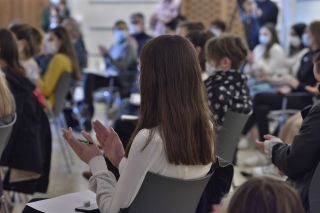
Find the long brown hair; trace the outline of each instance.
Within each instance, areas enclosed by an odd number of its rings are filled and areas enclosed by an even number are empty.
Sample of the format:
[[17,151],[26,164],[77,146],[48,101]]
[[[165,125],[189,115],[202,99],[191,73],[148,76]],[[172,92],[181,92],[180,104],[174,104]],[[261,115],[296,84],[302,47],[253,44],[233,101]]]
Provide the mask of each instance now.
[[71,39],[68,33],[65,28],[61,27],[57,27],[57,28],[52,29],[51,32],[56,35],[59,40],[61,41],[61,45],[59,49],[58,48],[58,53],[61,53],[66,55],[70,58],[72,65],[72,69],[73,77],[78,80],[80,80],[82,77],[78,60],[76,56],[75,50],[72,43]]
[[25,48],[23,50],[23,56],[26,60],[33,57],[40,53],[41,49],[42,39],[43,38],[41,33],[39,30],[32,26],[27,24],[19,24],[11,26],[10,30],[14,33],[18,41],[19,40],[24,40],[26,44]]
[[282,181],[275,180],[268,178],[253,178],[245,183],[237,189],[231,199],[229,204],[227,208],[227,213],[272,213],[303,213],[304,211],[301,201],[295,190],[286,183]]
[[263,28],[266,28],[271,34],[271,39],[267,46],[266,45],[266,50],[263,57],[267,59],[270,57],[270,51],[273,45],[275,44],[279,44],[279,40],[277,32],[275,27],[272,23],[268,23],[264,25]]
[[127,157],[134,138],[141,129],[152,129],[147,145],[150,141],[154,132],[154,128],[158,127],[163,141],[167,156],[168,161],[173,164],[194,165],[206,164],[215,161],[214,147],[215,139],[215,131],[212,120],[204,87],[201,78],[201,69],[193,46],[188,40],[178,36],[165,35],[154,39],[147,43],[142,50],[140,59],[141,71],[140,81],[141,97],[140,118],[136,129],[130,141],[126,151]]
[[3,73],[0,68],[0,118],[2,118],[7,116],[11,114],[15,111],[15,103],[14,98],[8,86],[4,73]]
[[318,49],[319,47],[320,49],[320,21],[314,21],[309,25],[308,29],[314,38]]
[[16,74],[21,76],[25,76],[25,71],[23,67],[21,65],[19,61],[19,56],[16,41],[13,35],[9,30],[5,29],[0,29],[0,59],[1,59],[6,62],[7,66],[10,70]]

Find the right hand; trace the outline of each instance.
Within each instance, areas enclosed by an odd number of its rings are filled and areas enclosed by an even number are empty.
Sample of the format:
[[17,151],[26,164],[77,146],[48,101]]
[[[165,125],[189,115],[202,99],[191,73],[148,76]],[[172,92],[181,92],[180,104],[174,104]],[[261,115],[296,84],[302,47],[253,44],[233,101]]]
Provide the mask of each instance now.
[[94,121],[93,124],[93,128],[96,134],[96,137],[100,144],[103,151],[105,155],[111,162],[114,166],[118,167],[121,160],[124,156],[125,152],[124,151],[123,145],[119,137],[115,131],[111,128],[107,128],[99,121]]
[[318,86],[313,87],[311,86],[306,86],[305,89],[309,92],[314,95],[318,95],[316,96],[320,95],[320,90],[319,92]]

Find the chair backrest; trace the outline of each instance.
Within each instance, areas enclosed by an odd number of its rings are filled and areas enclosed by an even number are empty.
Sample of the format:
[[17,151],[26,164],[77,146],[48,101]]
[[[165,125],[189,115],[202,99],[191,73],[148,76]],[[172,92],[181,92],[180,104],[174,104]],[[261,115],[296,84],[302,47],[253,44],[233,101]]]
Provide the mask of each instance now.
[[221,128],[218,133],[217,144],[217,155],[229,162],[233,162],[234,157],[244,126],[249,118],[250,114],[243,114],[235,112],[229,111],[228,111],[225,116],[225,120],[222,127]]
[[309,188],[309,197],[310,213],[319,213],[320,211],[320,163],[318,163],[318,165],[313,175]]
[[7,145],[8,142],[11,135],[12,129],[16,121],[17,117],[17,116],[15,113],[13,120],[9,124],[0,126],[0,157],[1,157],[4,150]]
[[54,104],[52,108],[52,112],[54,116],[55,117],[59,116],[59,115],[62,111],[65,105],[65,100],[68,93],[69,92],[72,80],[72,77],[71,73],[67,72],[64,72],[61,76],[59,80],[55,89],[55,100]]
[[133,213],[153,212],[154,213],[176,213],[180,212],[187,213],[194,213],[196,209],[202,194],[212,174],[212,173],[204,177],[196,179],[190,180],[184,180],[166,177],[148,172],[139,191],[137,195],[132,203],[129,208],[121,210],[120,212]]

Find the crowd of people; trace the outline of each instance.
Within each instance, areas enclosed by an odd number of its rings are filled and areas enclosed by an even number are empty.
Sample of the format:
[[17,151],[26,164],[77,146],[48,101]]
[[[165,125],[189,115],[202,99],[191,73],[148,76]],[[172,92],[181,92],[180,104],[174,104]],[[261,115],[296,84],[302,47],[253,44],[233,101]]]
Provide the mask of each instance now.
[[[91,189],[97,194],[97,202],[101,212],[117,212],[130,206],[139,191],[147,172],[180,179],[195,179],[207,175],[218,161],[216,146],[219,130],[223,127],[226,113],[230,111],[250,116],[242,131],[241,142],[248,142],[248,135],[256,128],[258,132],[256,145],[267,165],[253,169],[254,178],[246,182],[233,192],[218,196],[215,203],[204,203],[215,213],[255,212],[300,213],[309,211],[309,186],[314,172],[319,162],[320,147],[318,141],[320,136],[317,130],[320,119],[320,107],[317,98],[320,94],[320,21],[293,24],[290,31],[288,51],[279,41],[276,27],[278,8],[271,0],[238,1],[241,19],[245,27],[246,39],[230,34],[228,24],[221,20],[214,20],[207,28],[203,23],[188,21],[179,14],[179,1],[165,0],[155,10],[150,24],[155,34],[147,34],[145,17],[142,13],[131,14],[128,25],[124,20],[117,20],[112,29],[115,41],[109,48],[102,46],[97,47],[105,63],[106,72],[115,73],[108,77],[84,72],[89,57],[79,24],[71,17],[65,1],[52,1],[49,7],[44,10],[42,18],[42,31],[28,24],[16,23],[0,30],[0,127],[16,120],[8,144],[1,156],[1,165],[8,167],[4,181],[4,189],[30,194],[47,191],[49,180],[52,136],[47,112],[55,106],[57,84],[64,73],[71,73],[72,83],[83,87],[84,99],[76,104],[82,118],[78,121],[73,115],[73,110],[66,105],[63,114],[69,128],[63,129],[63,136],[80,159],[89,165],[91,171],[87,173]],[[121,102],[117,107],[112,128],[97,120],[93,121],[94,111],[94,93],[97,89],[112,85],[120,97]],[[270,129],[270,112],[284,108],[298,111],[286,120],[279,120],[274,131]],[[80,143],[72,131],[83,128],[82,135],[90,144]],[[258,156],[253,159],[245,159],[248,165],[257,166],[261,163]],[[266,178],[272,173],[279,177],[287,177],[287,182]],[[136,120],[125,120],[120,117],[127,114],[137,116]],[[75,102],[71,90],[64,99]],[[139,97],[138,103],[132,101],[132,97]],[[203,207],[198,206],[197,212],[202,212]],[[95,132],[96,140],[89,134]]]

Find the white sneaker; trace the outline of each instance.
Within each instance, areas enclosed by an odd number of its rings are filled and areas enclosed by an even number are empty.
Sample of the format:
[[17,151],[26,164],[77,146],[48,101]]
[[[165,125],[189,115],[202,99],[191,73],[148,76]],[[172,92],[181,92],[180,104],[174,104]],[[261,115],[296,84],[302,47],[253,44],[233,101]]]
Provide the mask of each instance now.
[[265,156],[259,153],[257,153],[257,154],[244,160],[243,160],[242,164],[245,166],[249,167],[260,166],[264,166],[268,164],[268,161]]
[[258,167],[253,168],[252,171],[252,176],[255,177],[268,177],[280,180],[286,180],[286,176],[281,174],[278,168],[272,164],[270,164],[270,165]]

